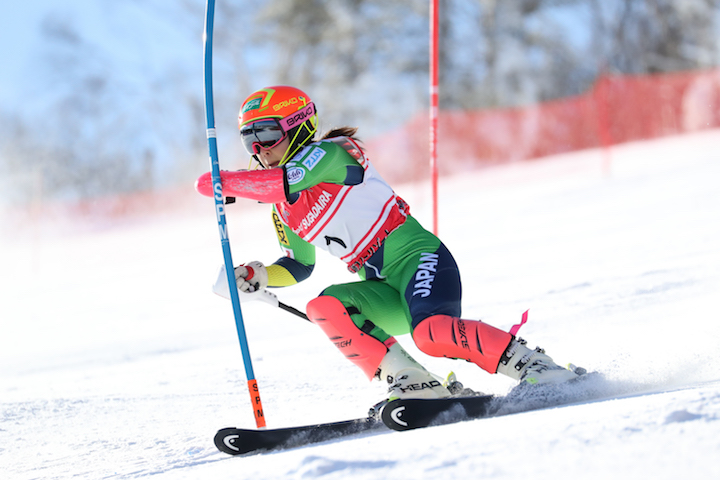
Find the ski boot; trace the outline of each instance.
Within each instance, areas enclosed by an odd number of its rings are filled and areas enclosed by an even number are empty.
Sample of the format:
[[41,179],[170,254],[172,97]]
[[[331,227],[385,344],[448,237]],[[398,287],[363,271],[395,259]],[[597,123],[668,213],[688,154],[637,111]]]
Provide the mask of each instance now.
[[510,343],[508,347],[501,357],[497,372],[519,381],[531,384],[561,383],[575,379],[586,372],[583,368],[573,366],[569,369],[557,365],[545,352],[542,348],[538,347],[534,350],[529,349],[523,339],[515,338]]
[[445,380],[438,376],[428,371],[405,351],[399,343],[395,343],[389,349],[378,368],[375,377],[388,382],[388,398],[370,408],[369,416],[379,418],[382,407],[390,401],[399,398],[422,398],[427,399],[444,398],[456,395],[473,395],[477,393],[465,388],[456,378],[455,374],[451,372]]
[[395,343],[389,349],[379,366],[376,375],[379,379],[387,381],[389,398],[442,398],[450,396],[451,392],[443,382],[441,378],[429,372],[406,352],[399,343]]

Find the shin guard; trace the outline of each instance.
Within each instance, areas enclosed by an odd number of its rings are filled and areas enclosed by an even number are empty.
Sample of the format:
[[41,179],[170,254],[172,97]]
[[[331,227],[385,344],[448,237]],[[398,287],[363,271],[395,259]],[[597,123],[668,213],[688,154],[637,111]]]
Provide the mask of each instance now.
[[340,301],[334,297],[328,296],[320,296],[309,302],[307,306],[307,314],[309,319],[320,327],[345,357],[361,369],[370,380],[374,377],[381,362],[387,353],[389,347],[397,342],[393,337],[383,342],[361,331],[354,323],[346,309]]
[[435,315],[422,320],[413,331],[413,339],[420,350],[431,356],[465,359],[474,363],[484,370],[492,373],[496,373],[500,359],[513,338],[511,334],[479,321],[471,320],[465,320],[445,315]]

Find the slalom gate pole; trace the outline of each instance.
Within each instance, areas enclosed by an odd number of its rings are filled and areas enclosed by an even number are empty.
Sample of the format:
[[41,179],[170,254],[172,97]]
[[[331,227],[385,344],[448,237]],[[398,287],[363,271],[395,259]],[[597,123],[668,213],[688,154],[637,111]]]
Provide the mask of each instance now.
[[261,428],[266,426],[265,419],[258,387],[254,374],[244,325],[230,247],[222,191],[215,126],[212,83],[212,43],[215,0],[207,0],[206,7],[204,42],[204,81],[206,126],[216,213],[228,283],[238,336],[240,344],[253,411],[257,427]]
[[438,80],[439,62],[439,0],[430,0],[430,70],[429,74],[430,80],[430,164],[432,191],[433,233],[438,236],[438,168],[437,164],[438,150],[438,126],[439,104],[439,84]]

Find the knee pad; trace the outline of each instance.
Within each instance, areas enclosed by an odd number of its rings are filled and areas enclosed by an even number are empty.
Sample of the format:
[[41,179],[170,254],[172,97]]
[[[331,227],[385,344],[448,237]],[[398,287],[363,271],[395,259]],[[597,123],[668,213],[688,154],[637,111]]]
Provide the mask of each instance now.
[[320,296],[309,302],[307,306],[307,315],[312,322],[319,326],[345,357],[361,369],[370,380],[374,377],[382,360],[388,352],[388,348],[396,342],[393,336],[383,342],[361,331],[354,323],[346,308],[337,298],[329,296]]

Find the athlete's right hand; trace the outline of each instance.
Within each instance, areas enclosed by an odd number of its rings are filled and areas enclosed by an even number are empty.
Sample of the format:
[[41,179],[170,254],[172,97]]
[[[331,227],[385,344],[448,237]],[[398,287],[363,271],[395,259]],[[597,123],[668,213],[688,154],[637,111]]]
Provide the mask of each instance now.
[[256,261],[253,261],[246,264],[235,267],[234,271],[237,283],[237,286],[240,291],[249,293],[264,289],[268,286],[268,275],[266,267],[260,262]]

